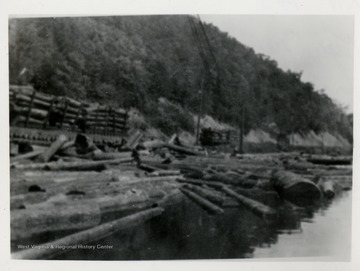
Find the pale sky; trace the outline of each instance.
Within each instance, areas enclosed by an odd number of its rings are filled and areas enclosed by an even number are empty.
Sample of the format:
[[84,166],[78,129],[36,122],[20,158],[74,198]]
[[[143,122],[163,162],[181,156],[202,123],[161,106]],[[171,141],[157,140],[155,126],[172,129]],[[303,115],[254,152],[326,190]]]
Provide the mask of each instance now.
[[214,24],[222,31],[227,32],[245,45],[253,48],[255,52],[264,54],[277,61],[282,70],[303,71],[302,80],[313,83],[316,90],[323,89],[336,103],[348,107],[347,112],[353,112],[353,89],[354,35],[353,16],[324,15],[320,16],[301,15],[200,15],[203,21]]

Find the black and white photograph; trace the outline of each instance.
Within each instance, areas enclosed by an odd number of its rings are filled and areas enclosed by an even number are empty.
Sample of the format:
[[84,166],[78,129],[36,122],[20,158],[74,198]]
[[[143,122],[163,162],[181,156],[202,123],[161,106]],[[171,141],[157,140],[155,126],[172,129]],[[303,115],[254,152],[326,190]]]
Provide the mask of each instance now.
[[350,14],[218,14],[195,12],[176,14],[68,14],[10,14],[7,19],[8,73],[7,96],[9,134],[2,141],[8,142],[9,176],[7,192],[9,209],[9,247],[11,260],[88,261],[238,260],[263,261],[271,260],[292,261],[303,258],[313,261],[351,262],[353,253],[353,193],[355,16]]

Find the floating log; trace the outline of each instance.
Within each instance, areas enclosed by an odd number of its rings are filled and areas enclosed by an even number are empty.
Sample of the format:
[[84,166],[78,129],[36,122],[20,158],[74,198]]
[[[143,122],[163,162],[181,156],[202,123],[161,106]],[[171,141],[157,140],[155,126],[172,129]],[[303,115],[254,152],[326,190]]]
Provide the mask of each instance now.
[[163,147],[165,146],[165,142],[164,142],[160,140],[152,140],[150,141],[146,141],[142,143],[142,146],[145,148],[150,150]]
[[204,152],[202,152],[188,148],[179,146],[173,144],[167,143],[165,143],[165,147],[166,147],[172,150],[182,153],[190,155],[201,156],[206,156]]
[[131,158],[132,156],[132,152],[112,152],[110,153],[94,153],[92,157],[93,160],[107,160],[123,158]]
[[[113,176],[96,172],[90,175],[87,171],[83,176],[76,172],[76,174],[72,176],[67,173],[63,176],[54,172],[50,172],[55,174],[50,175],[42,177],[34,178],[24,177],[21,179],[16,181],[14,180],[10,185],[10,191],[11,197],[22,194],[25,195],[30,194],[34,194],[28,192],[36,192],[36,194],[49,194],[50,197],[56,194],[64,194],[74,189],[82,189],[88,192],[92,189],[98,188],[107,183],[115,182]],[[39,191],[29,191],[32,187],[36,187],[40,188]],[[103,191],[94,191],[101,195],[102,192]]]
[[353,175],[352,168],[348,169],[332,169],[328,170],[320,169],[314,169],[310,171],[313,175],[324,176],[342,175],[343,176],[351,176]]
[[192,156],[188,156],[184,159],[175,161],[171,164],[173,168],[174,167],[193,167],[193,166],[205,168],[211,166],[224,169],[225,171],[230,170],[250,170],[248,171],[260,170],[275,169],[273,168],[281,169],[283,166],[275,166],[256,164],[243,164],[240,160],[231,158],[229,159],[218,158],[208,157]]
[[306,205],[320,199],[321,195],[321,191],[315,183],[296,174],[288,171],[284,171],[278,170],[280,171],[274,171],[272,175],[271,182],[276,190],[277,190],[281,197],[298,204],[299,205]]
[[270,191],[265,191],[261,189],[257,188],[249,189],[240,188],[236,188],[236,192],[244,196],[260,202],[266,205],[271,207],[275,207],[279,206],[282,202],[277,192],[272,190]]
[[191,165],[185,164],[180,164],[172,162],[173,163],[169,164],[169,167],[175,169],[179,169],[183,175],[184,174],[186,177],[191,178],[200,179],[204,177],[204,175],[203,171],[205,170],[206,166]]
[[70,202],[48,202],[35,204],[28,208],[17,210],[12,210],[11,215],[11,239],[15,240],[28,237],[32,235],[42,233],[42,232],[68,230],[83,229],[93,227],[99,224],[101,220],[100,210],[98,205],[91,202],[72,201]]
[[[64,253],[66,250],[60,248],[64,248],[67,246],[76,246],[79,244],[87,244],[111,235],[121,230],[136,226],[143,223],[148,220],[154,217],[159,215],[163,212],[163,208],[155,208],[143,211],[109,222],[93,228],[70,235],[60,239],[41,245],[46,248],[44,249],[33,248],[13,253],[12,256],[13,259],[46,259],[51,257],[60,253]],[[53,247],[54,249],[50,249]]]
[[58,161],[61,160],[65,162],[83,162],[88,161],[87,159],[79,157],[73,156],[65,156],[59,155],[55,155],[53,156],[54,160]]
[[127,211],[135,209],[146,208],[151,206],[170,192],[178,190],[180,184],[176,183],[176,176],[135,178],[134,176],[119,175],[118,178],[113,175],[106,174],[88,175],[75,177],[79,174],[71,176],[68,171],[68,177],[55,174],[54,177],[43,178],[22,179],[11,184],[11,210],[22,208],[35,208],[36,203],[42,202],[44,205],[46,200],[52,208],[51,202],[55,201],[60,203],[75,200],[75,204],[82,202],[97,202],[100,208],[101,218],[106,217],[108,213]]
[[43,163],[21,164],[16,164],[12,165],[12,168],[21,169],[34,169],[55,170],[53,171],[62,170],[86,171],[93,170],[98,171],[106,169],[106,165],[114,165],[124,163],[128,163],[133,161],[133,159],[123,158],[124,159],[105,160],[97,161],[75,162],[55,162]]
[[133,158],[121,158],[119,159],[107,160],[95,161],[83,162],[55,163],[49,163],[43,167],[45,168],[43,169],[52,170],[73,170],[77,171],[88,170],[102,170],[106,168],[106,165],[114,165],[124,163],[128,163],[133,161]]
[[206,185],[219,188],[221,188],[225,185],[223,183],[212,181],[208,181],[196,180],[185,178],[187,179],[180,179],[180,177],[177,181],[184,183],[187,183],[199,185]]
[[160,176],[172,176],[179,175],[182,173],[178,170],[158,170],[160,169],[156,170],[152,172],[147,174],[147,176],[151,177]]
[[64,144],[67,140],[67,137],[64,135],[62,134],[57,137],[56,141],[52,143],[50,147],[37,157],[37,160],[40,162],[48,162],[51,158]]
[[324,196],[325,197],[328,199],[330,199],[334,197],[335,195],[335,191],[333,182],[330,180],[326,180],[325,178],[321,177],[318,183],[318,185]]
[[217,204],[221,206],[224,201],[224,197],[223,197],[217,193],[216,193],[208,188],[198,186],[194,185],[187,184],[183,187],[187,188],[192,191],[204,198],[208,199],[208,200]]
[[352,157],[332,157],[328,156],[330,157],[312,157],[307,159],[307,161],[314,164],[327,165],[351,165],[352,163]]
[[198,195],[191,191],[183,188],[180,188],[181,192],[182,192],[188,197],[201,207],[210,212],[211,213],[220,214],[224,213],[224,210],[199,195]]
[[147,172],[153,172],[157,170],[158,170],[158,168],[142,163],[141,163],[137,165],[138,168],[146,171]]
[[324,166],[320,165],[316,165],[312,163],[304,161],[288,160],[284,160],[283,163],[286,169],[289,170],[299,170],[307,172],[311,170],[312,169],[324,168]]
[[230,173],[232,174],[214,173],[210,174],[206,174],[204,177],[205,180],[212,180],[228,184],[240,186],[248,188],[252,188],[253,187],[257,184],[257,180],[251,179],[250,180],[250,175],[241,175],[234,172]]
[[237,193],[231,189],[226,186],[222,186],[222,190],[230,196],[236,199],[240,203],[247,208],[248,208],[256,214],[261,216],[265,218],[269,217],[273,217],[277,214],[275,210],[270,207],[252,199],[250,199]]
[[20,155],[13,157],[10,158],[10,163],[11,163],[22,160],[29,159],[33,158],[41,154],[42,152],[43,154],[43,150],[37,150],[30,152]]

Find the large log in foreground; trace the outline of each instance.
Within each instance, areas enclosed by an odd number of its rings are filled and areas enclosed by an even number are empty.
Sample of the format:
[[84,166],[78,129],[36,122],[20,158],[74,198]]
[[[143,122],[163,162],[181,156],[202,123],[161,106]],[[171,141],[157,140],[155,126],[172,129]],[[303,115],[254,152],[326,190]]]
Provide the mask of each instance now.
[[280,171],[274,171],[272,175],[271,182],[274,187],[278,192],[282,198],[286,199],[299,205],[307,205],[312,203],[315,201],[319,200],[321,196],[321,192],[319,188],[315,183],[296,174],[288,171],[284,171],[278,170]]
[[121,230],[139,225],[152,218],[159,215],[163,212],[163,209],[158,207],[133,214],[95,227],[87,230],[82,231],[48,243],[42,244],[40,250],[38,246],[11,254],[13,259],[47,259],[59,254],[63,253],[71,249],[76,249],[79,244],[87,244],[111,235]]
[[89,202],[72,202],[68,203],[64,202],[55,202],[53,203],[49,202],[34,204],[32,208],[27,209],[13,210],[11,213],[11,239],[15,240],[28,237],[33,234],[50,231],[54,231],[82,229],[93,227],[99,224],[101,218],[99,206],[94,202],[87,201]]

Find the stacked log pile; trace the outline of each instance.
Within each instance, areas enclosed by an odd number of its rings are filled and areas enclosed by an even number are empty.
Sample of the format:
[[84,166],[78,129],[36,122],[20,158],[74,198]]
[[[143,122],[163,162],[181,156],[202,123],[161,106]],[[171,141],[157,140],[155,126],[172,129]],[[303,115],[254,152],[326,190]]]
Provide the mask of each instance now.
[[128,130],[127,125],[128,113],[123,109],[115,109],[111,107],[81,102],[68,97],[50,95],[38,92],[30,86],[20,86],[10,85],[9,93],[10,105],[10,120],[11,126],[22,127],[29,127],[47,129],[64,129],[69,131],[82,132],[105,135],[118,135]]
[[[146,140],[140,131],[134,131],[120,149],[104,151],[99,149],[99,145],[88,135],[78,134],[74,139],[60,133],[48,147],[34,147],[25,153],[12,152],[16,155],[11,156],[11,238],[13,242],[35,238],[46,233],[54,233],[46,236],[57,236],[57,240],[49,238],[43,245],[71,245],[78,240],[90,242],[110,233],[141,223],[158,215],[170,204],[174,204],[186,198],[211,215],[224,215],[227,208],[240,208],[264,219],[277,219],[279,207],[289,201],[299,206],[313,204],[324,198],[331,199],[342,190],[351,189],[351,169],[339,168],[328,165],[311,163],[306,155],[295,153],[281,153],[233,156],[219,154],[211,157],[202,147],[185,145],[175,135],[167,142],[159,140]],[[56,251],[28,249],[14,253],[14,258],[51,258]]]
[[239,142],[239,140],[240,136],[238,132],[234,130],[214,130],[210,128],[203,128],[201,131],[200,137],[200,141],[203,145],[208,146],[214,146],[219,145],[228,144],[231,142]]

